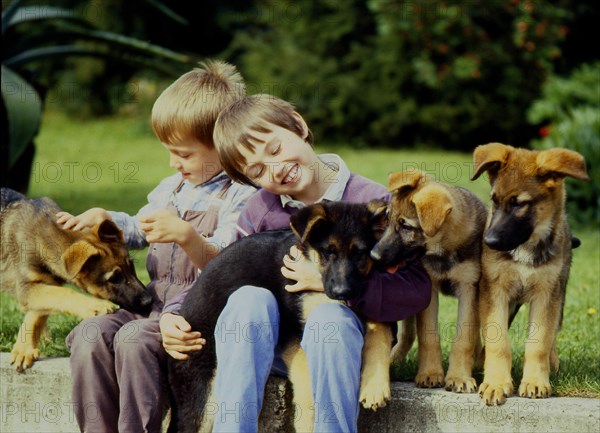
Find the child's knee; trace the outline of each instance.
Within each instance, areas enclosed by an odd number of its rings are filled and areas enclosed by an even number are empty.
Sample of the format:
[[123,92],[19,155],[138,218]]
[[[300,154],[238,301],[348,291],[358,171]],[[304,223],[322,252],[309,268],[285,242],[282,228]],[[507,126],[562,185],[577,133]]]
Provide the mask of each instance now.
[[81,322],[70,332],[66,338],[66,343],[71,353],[80,352],[92,352],[98,348],[98,345],[102,345],[107,346],[111,344],[112,337],[106,329],[102,316],[85,319]]
[[363,340],[364,326],[356,314],[347,307],[341,304],[328,303],[319,305],[313,309],[307,319],[301,344],[304,351],[310,351],[312,347],[318,346],[325,349],[330,348],[334,351],[338,347],[357,344],[362,346]]
[[237,343],[241,341],[253,343],[267,338],[275,344],[278,335],[279,323],[279,311],[276,299],[270,291],[263,288],[251,286],[243,286],[230,296],[226,306],[219,316],[214,333],[217,344]]
[[358,317],[351,309],[340,303],[325,303],[317,306],[309,313],[306,324],[318,327],[335,323],[341,326],[351,328],[356,328],[362,332],[363,325]]
[[114,347],[115,356],[121,359],[136,358],[145,359],[146,356],[153,356],[163,352],[161,339],[159,338],[158,322],[145,319],[131,321],[123,325],[115,335],[113,343]]
[[278,309],[277,302],[274,295],[268,290],[263,288],[252,286],[243,286],[230,295],[225,308],[221,314],[219,322],[230,316],[239,321],[246,321],[263,320],[267,318],[275,319],[274,315],[278,317]]

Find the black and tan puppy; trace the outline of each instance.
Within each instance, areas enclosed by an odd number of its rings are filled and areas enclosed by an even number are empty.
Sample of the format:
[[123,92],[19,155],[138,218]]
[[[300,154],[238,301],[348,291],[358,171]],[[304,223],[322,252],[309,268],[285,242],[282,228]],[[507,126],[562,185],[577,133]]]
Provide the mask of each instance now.
[[[378,222],[383,213],[371,211],[366,205],[341,202],[330,202],[312,205],[297,211],[291,218],[291,230],[270,231],[254,234],[239,240],[223,250],[203,271],[184,302],[181,313],[195,330],[200,330],[207,341],[202,351],[192,353],[187,361],[169,360],[169,377],[172,394],[172,421],[169,432],[184,432],[210,431],[213,421],[204,412],[211,397],[212,382],[216,366],[214,331],[218,317],[225,305],[230,294],[245,285],[264,287],[274,294],[280,309],[280,329],[278,343],[289,371],[289,378],[293,386],[294,403],[301,416],[295,416],[296,431],[313,431],[313,405],[306,357],[300,347],[303,325],[312,308],[324,302],[342,302],[358,295],[364,289],[373,264],[369,254],[381,231]],[[361,397],[373,403],[373,407],[385,404],[385,398],[389,398],[389,354],[391,347],[392,335],[387,325],[368,324],[363,351],[363,365],[361,375]],[[288,293],[284,286],[291,283],[281,275],[283,259],[293,245],[297,245],[300,251],[308,257],[317,257],[325,292]]]
[[521,397],[544,398],[552,394],[549,379],[550,368],[558,369],[556,341],[561,325],[571,258],[572,240],[565,212],[565,194],[564,177],[569,176],[582,180],[588,180],[584,158],[574,151],[559,148],[542,151],[531,151],[497,143],[491,143],[476,148],[474,152],[474,180],[487,171],[492,188],[491,195],[492,204],[484,237],[480,299],[480,313],[485,350],[485,375],[479,391],[487,405],[502,405],[513,392],[511,372],[512,362],[511,348],[508,336],[508,326],[521,304],[529,302],[529,329],[531,334],[525,344],[523,376],[518,392]]
[[[40,356],[38,344],[49,314],[55,312],[68,313],[82,318],[86,318],[115,311],[119,305],[133,311],[144,312],[150,307],[152,299],[136,276],[135,270],[125,245],[122,233],[113,222],[107,220],[87,232],[63,230],[55,221],[59,207],[49,198],[30,199],[10,189],[2,188],[0,217],[2,245],[1,260],[1,290],[14,296],[26,315],[11,353],[11,362],[19,372],[30,367]],[[70,282],[93,296],[87,296],[62,285]]]
[[[370,253],[373,257],[387,266],[420,257],[432,281],[432,299],[429,307],[417,315],[418,355],[419,367],[415,382],[418,387],[444,387],[455,392],[476,392],[476,383],[472,375],[475,348],[479,345],[478,298],[478,286],[481,273],[480,265],[481,241],[487,211],[484,205],[475,195],[463,188],[440,183],[424,173],[417,170],[390,174],[388,188],[392,195],[387,211],[387,227],[381,239]],[[438,322],[439,292],[457,297],[459,302],[457,324],[457,333],[451,349],[448,371],[444,380]],[[392,355],[394,362],[402,360],[411,346],[414,338],[414,319],[407,319],[402,324],[397,344]]]

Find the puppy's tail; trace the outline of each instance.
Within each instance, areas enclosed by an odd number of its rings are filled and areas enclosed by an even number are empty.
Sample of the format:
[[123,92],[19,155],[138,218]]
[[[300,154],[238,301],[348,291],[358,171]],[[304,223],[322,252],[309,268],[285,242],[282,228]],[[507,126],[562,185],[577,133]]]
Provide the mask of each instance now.
[[11,203],[16,201],[25,199],[26,197],[22,194],[9,188],[3,187],[0,190],[0,211],[2,211]]

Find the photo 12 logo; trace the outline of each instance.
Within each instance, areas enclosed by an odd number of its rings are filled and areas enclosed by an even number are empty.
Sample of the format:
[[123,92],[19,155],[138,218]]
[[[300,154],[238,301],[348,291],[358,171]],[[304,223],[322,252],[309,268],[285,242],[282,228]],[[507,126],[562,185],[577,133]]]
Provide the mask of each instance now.
[[64,161],[62,162],[51,162],[43,163],[37,162],[33,163],[31,178],[33,182],[40,183],[56,183],[60,182],[69,183],[96,183],[104,179],[114,183],[138,183],[137,173],[139,172],[139,164],[132,162],[128,162],[122,163],[116,162],[108,164],[106,163],[102,164],[98,162],[74,162]]

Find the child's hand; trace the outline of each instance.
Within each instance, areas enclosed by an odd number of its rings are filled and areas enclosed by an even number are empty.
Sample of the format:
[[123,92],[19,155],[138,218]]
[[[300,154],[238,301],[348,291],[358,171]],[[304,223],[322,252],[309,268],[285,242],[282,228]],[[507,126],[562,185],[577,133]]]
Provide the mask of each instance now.
[[165,351],[173,358],[179,360],[185,360],[189,358],[188,353],[194,351],[201,350],[206,341],[201,338],[201,333],[196,331],[192,332],[189,323],[181,316],[170,313],[165,313],[160,317],[159,325]]
[[77,231],[91,228],[105,220],[110,220],[111,218],[109,213],[105,210],[101,208],[92,208],[76,216],[74,216],[67,212],[61,211],[56,214],[58,224],[62,226],[63,229],[69,229]]
[[165,243],[174,242],[182,245],[192,233],[193,229],[189,223],[179,218],[175,212],[161,209],[139,217],[141,224],[141,228],[144,232],[146,236],[146,240],[150,243]]
[[288,255],[284,256],[284,267],[281,268],[282,275],[289,279],[297,282],[292,285],[286,285],[285,289],[290,292],[308,291],[324,291],[324,289],[318,263],[319,260],[315,253],[309,260],[298,250],[296,246],[292,246]]

